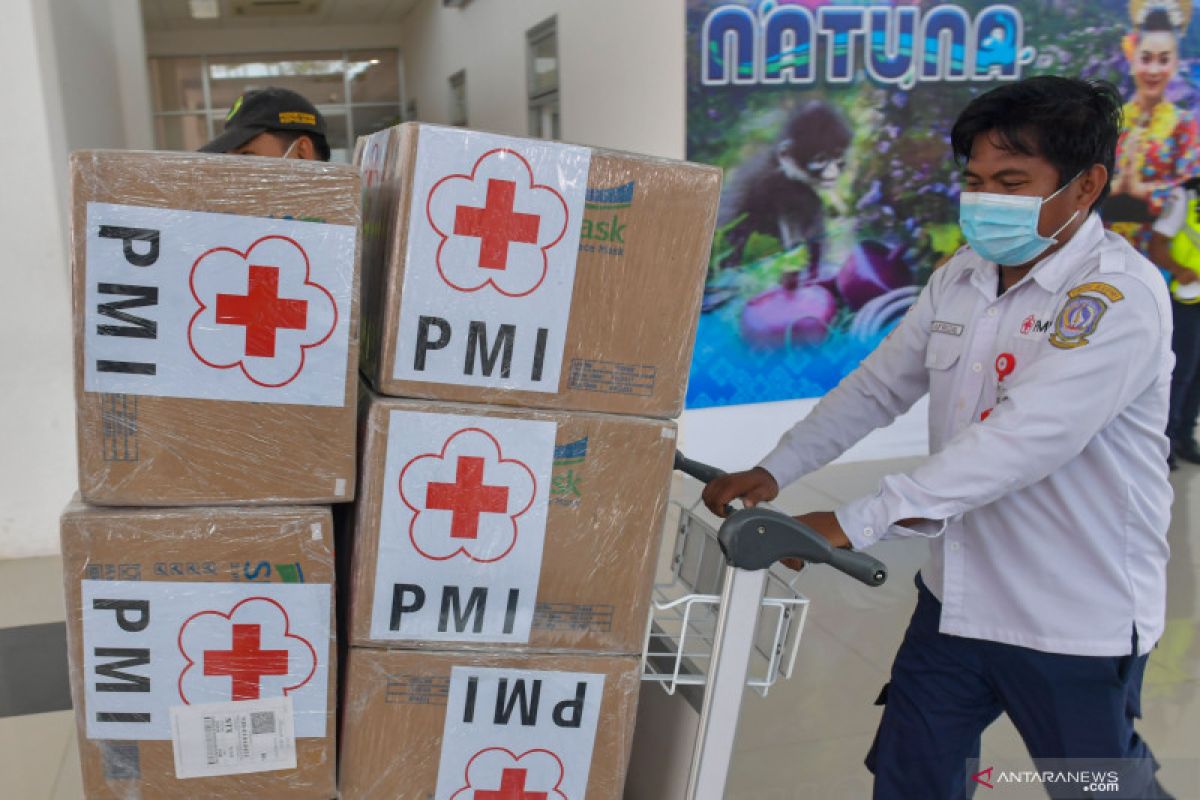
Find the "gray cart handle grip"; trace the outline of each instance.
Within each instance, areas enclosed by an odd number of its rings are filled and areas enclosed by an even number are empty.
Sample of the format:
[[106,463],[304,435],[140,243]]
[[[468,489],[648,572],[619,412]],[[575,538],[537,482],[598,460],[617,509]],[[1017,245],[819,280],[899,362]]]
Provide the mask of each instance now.
[[[719,542],[729,563],[736,567],[751,570],[765,569],[783,558],[797,558],[809,563],[827,564],[870,586],[879,586],[887,580],[887,569],[883,563],[871,556],[861,552],[836,548],[808,526],[780,512],[765,508],[748,508],[735,512],[727,506],[727,517],[718,534]],[[675,455],[675,468],[706,484],[726,474],[722,470],[687,458],[678,450]]]
[[682,472],[694,478],[702,483],[707,484],[727,474],[723,470],[685,457],[683,453],[677,450],[674,457],[674,469]]
[[739,510],[726,520],[719,530],[718,539],[728,561],[734,566],[749,570],[764,569],[783,558],[798,558],[807,563],[825,563],[870,586],[879,586],[887,580],[887,570],[885,564],[865,553],[834,547],[823,537],[810,527],[787,515],[772,509],[758,507]]

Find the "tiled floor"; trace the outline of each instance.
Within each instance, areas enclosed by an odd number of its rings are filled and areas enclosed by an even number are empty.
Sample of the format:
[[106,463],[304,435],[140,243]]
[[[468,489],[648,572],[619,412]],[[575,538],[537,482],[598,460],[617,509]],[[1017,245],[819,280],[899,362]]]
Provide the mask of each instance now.
[[[812,599],[808,626],[793,680],[776,687],[766,699],[747,692],[726,797],[730,800],[861,800],[870,796],[870,781],[862,762],[871,742],[880,712],[872,703],[887,674],[916,600],[911,578],[926,556],[922,542],[883,543],[872,551],[889,565],[889,582],[878,589],[870,589],[822,568],[802,574],[799,588]],[[1200,468],[1186,465],[1172,476],[1176,499],[1170,538],[1173,552],[1169,570],[1167,633],[1150,659],[1144,686],[1141,731],[1163,765],[1163,784],[1181,800],[1200,797],[1200,652],[1197,577],[1200,572],[1200,531],[1190,520],[1200,520]],[[832,507],[814,505],[813,490],[843,502],[872,490],[880,474],[906,469],[907,461],[827,467],[788,491],[775,505],[795,513]],[[1004,716],[984,734],[983,761],[1008,769],[1032,769],[1032,764],[1012,724]],[[1039,787],[1006,787],[995,796],[1016,800],[1047,797]],[[978,800],[990,793],[981,789]]]
[[[869,589],[825,569],[811,569],[801,577],[800,589],[813,600],[794,679],[774,688],[766,700],[747,692],[727,796],[731,800],[862,800],[870,795],[869,776],[861,765],[880,713],[871,703],[883,682],[915,601],[911,579],[924,557],[923,543],[884,543],[874,552],[890,566],[890,581],[880,589]],[[1197,579],[1200,574],[1200,531],[1190,521],[1200,518],[1200,468],[1186,466],[1172,477],[1177,493],[1172,531],[1167,633],[1150,660],[1144,691],[1142,732],[1165,765],[1163,783],[1181,799],[1200,797],[1200,648]],[[8,717],[0,706],[0,799],[80,798],[81,788],[72,711],[53,711]],[[0,562],[0,630],[55,622],[63,619],[60,562],[55,558]],[[789,490],[777,505],[795,513],[829,507],[870,490],[882,473],[904,469],[911,462],[899,461],[830,467]],[[1006,768],[1031,767],[1012,725],[1002,718],[984,737],[984,758]],[[56,679],[45,675],[12,674],[15,660],[0,647],[0,683],[11,695],[34,682]],[[1010,787],[1001,796],[1015,800],[1046,795]]]
[[[29,664],[27,658],[18,661],[0,646],[0,683],[4,687],[8,710],[0,706],[0,797],[27,800],[81,798],[82,790],[73,710],[60,710],[11,716],[14,696],[33,693],[42,696],[45,706],[60,708],[69,707],[69,698],[48,696],[54,691],[62,692],[61,675],[28,674],[28,667],[22,668],[22,674],[15,674],[17,663]],[[0,633],[21,626],[40,626],[37,630],[47,636],[60,635],[63,629],[45,625],[64,619],[61,562],[57,557],[0,562]],[[46,649],[51,649],[55,643],[45,642]],[[52,687],[45,687],[47,681],[53,681]]]

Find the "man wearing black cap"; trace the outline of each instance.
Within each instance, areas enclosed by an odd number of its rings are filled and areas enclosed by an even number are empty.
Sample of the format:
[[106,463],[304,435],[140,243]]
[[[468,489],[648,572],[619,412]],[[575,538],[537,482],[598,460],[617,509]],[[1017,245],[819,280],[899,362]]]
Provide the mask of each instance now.
[[199,152],[210,153],[278,157],[328,161],[330,157],[330,149],[326,137],[325,121],[316,108],[298,93],[286,89],[271,87],[245,93],[235,101],[227,117],[224,132],[202,147]]

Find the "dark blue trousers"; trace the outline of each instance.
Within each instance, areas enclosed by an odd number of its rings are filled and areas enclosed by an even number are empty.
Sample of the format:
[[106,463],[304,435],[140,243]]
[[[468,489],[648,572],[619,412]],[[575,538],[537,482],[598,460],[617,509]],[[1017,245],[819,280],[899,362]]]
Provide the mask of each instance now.
[[1193,440],[1195,426],[1200,408],[1200,304],[1183,304],[1172,301],[1173,322],[1174,326],[1172,346],[1177,361],[1172,375],[1170,395],[1170,407],[1167,434],[1173,442],[1189,442]]
[[[968,780],[968,761],[980,757],[981,732],[1003,712],[1009,715],[1039,768],[1050,768],[1053,759],[1139,759],[1132,775],[1125,761],[1120,791],[1097,796],[1132,798],[1169,798],[1157,785],[1153,755],[1134,729],[1134,719],[1140,716],[1140,692],[1147,656],[1136,657],[1136,631],[1130,655],[1122,657],[1089,657],[1046,653],[1021,647],[939,633],[941,604],[917,577],[918,604],[894,662],[891,679],[876,702],[886,707],[866,764],[875,775],[874,800],[959,800],[973,796],[974,782]],[[1078,788],[1045,784],[1051,796],[1082,797]]]

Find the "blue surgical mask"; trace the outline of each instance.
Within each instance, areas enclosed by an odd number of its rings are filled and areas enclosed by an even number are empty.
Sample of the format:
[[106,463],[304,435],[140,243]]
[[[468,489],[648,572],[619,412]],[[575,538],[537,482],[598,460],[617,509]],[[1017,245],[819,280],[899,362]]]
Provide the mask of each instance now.
[[960,197],[960,226],[968,244],[984,259],[1006,266],[1015,266],[1032,261],[1057,242],[1056,236],[1071,223],[1080,212],[1076,210],[1066,222],[1049,237],[1041,236],[1038,231],[1041,209],[1044,203],[1057,195],[1075,180],[1077,175],[1048,197],[1027,196],[963,191]]

